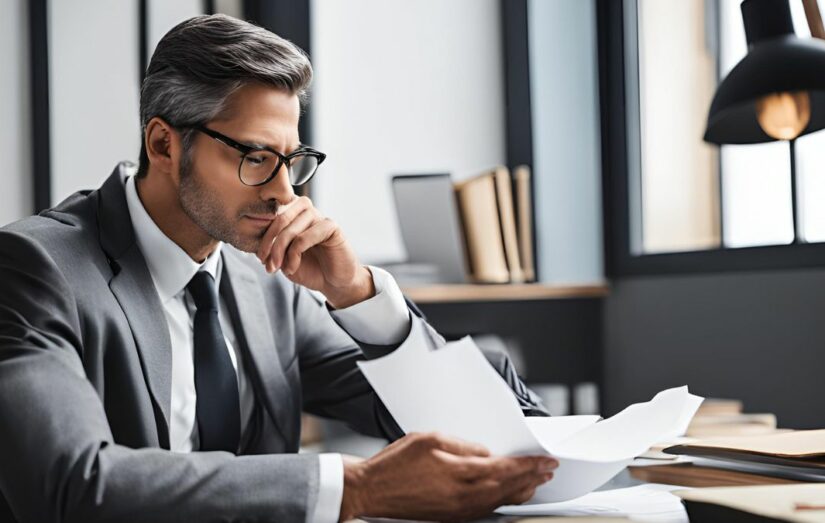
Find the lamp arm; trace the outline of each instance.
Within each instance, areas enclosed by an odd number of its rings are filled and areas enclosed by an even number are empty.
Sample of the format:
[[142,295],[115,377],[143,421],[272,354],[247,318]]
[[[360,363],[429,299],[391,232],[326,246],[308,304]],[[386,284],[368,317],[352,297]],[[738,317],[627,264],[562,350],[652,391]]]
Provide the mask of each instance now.
[[812,37],[823,39],[825,39],[825,26],[823,26],[823,21],[817,0],[802,0],[803,6],[807,21]]

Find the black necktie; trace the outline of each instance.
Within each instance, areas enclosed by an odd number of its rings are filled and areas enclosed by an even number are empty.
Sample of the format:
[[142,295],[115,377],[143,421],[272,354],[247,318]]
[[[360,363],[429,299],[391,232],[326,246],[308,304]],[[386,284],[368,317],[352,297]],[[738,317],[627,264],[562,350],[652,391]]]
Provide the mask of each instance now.
[[219,301],[213,277],[208,272],[198,271],[187,286],[197,308],[194,321],[194,359],[197,421],[199,431],[200,451],[221,450],[236,453],[239,444],[240,422],[239,393],[237,379],[224,338],[218,316]]

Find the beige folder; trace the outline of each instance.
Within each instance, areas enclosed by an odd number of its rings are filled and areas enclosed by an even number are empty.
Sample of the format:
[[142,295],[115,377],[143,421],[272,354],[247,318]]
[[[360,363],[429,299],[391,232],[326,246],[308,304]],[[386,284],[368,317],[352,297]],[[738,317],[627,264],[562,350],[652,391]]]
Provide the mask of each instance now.
[[[825,523],[825,484],[797,484],[795,485],[782,485],[710,488],[673,492],[683,499],[692,521],[700,519],[695,516],[697,510],[703,510],[707,520],[717,519],[712,511],[712,507],[722,507],[764,518],[770,518],[782,521],[820,523]],[[725,513],[726,518],[732,517],[730,513]],[[716,515],[721,517],[722,513]]]
[[761,436],[749,436],[703,439],[687,444],[670,447],[664,451],[670,454],[709,455],[739,456],[743,458],[758,456],[803,461],[807,464],[818,464],[825,467],[825,430],[804,430],[779,433]]

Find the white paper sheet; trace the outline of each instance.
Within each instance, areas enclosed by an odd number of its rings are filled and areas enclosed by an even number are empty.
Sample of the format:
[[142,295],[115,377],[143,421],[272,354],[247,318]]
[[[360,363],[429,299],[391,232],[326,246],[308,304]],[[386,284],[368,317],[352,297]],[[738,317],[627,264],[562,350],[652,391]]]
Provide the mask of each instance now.
[[523,418],[531,431],[543,446],[551,446],[564,440],[587,427],[594,424],[603,418],[597,415],[573,415],[571,416],[558,416],[546,417],[540,416]]
[[656,484],[646,484],[628,488],[593,492],[576,499],[564,502],[501,507],[496,511],[502,515],[521,516],[586,516],[609,517],[627,517],[634,520],[664,523],[685,523],[689,520],[679,497],[670,493],[674,490],[684,490],[684,487]]
[[495,455],[521,455],[546,453],[525,423],[523,415],[508,386],[481,354],[470,338],[451,343],[438,350],[430,350],[420,325],[413,321],[413,330],[407,340],[397,349],[387,356],[366,362],[359,362],[360,368],[405,433],[436,431],[465,440],[483,444]]
[[524,417],[511,390],[468,337],[432,351],[420,325],[414,322],[411,334],[399,348],[385,357],[359,363],[360,368],[402,429],[407,433],[435,431],[486,446],[494,455],[552,454],[560,463],[553,480],[541,486],[530,503],[558,502],[575,498],[591,492],[608,481],[636,457],[660,441],[671,439],[683,433],[702,399],[688,393],[686,386],[658,393],[650,402],[632,405],[613,417],[600,421],[594,416],[563,417],[540,421]]

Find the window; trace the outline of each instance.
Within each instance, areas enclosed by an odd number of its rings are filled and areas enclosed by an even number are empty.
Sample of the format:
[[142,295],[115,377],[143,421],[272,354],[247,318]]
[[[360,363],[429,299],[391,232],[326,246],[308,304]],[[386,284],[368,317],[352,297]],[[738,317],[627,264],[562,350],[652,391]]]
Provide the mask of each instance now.
[[[747,52],[739,0],[625,0],[624,5],[625,81],[629,200],[629,239],[631,255],[641,255],[777,245],[787,245],[793,241],[789,145],[785,142],[740,146],[712,146],[702,141],[708,110],[717,85]],[[807,242],[825,242],[825,180],[825,131],[801,137],[797,142],[797,165],[801,236]],[[790,2],[797,36],[810,37],[801,1]]]

